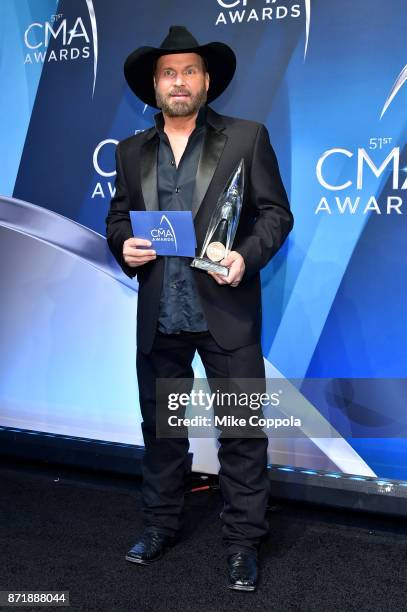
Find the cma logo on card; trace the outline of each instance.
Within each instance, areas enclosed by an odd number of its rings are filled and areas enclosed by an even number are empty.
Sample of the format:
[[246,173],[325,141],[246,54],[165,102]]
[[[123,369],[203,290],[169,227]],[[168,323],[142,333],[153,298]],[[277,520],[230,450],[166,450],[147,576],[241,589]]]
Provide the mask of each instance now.
[[[39,64],[69,61],[78,59],[89,59],[93,55],[93,83],[92,96],[93,96],[96,82],[98,59],[98,38],[96,18],[93,4],[93,0],[84,0],[84,8],[86,7],[89,17],[89,26],[85,25],[84,19],[80,16],[73,20],[69,20],[61,13],[51,15],[50,19],[44,23],[36,22],[31,23],[24,31],[24,43],[26,50],[23,64]],[[49,50],[51,43],[53,48]]]
[[150,233],[152,242],[170,242],[174,243],[175,251],[177,251],[177,243],[175,231],[172,225],[166,216],[167,215],[162,215],[159,227],[152,229]]

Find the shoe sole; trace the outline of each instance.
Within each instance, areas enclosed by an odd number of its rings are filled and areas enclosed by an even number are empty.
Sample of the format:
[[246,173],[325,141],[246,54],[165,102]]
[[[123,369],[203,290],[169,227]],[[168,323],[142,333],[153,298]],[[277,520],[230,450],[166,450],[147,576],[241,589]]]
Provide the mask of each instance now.
[[140,565],[148,565],[152,564],[157,561],[158,561],[163,557],[164,553],[164,551],[162,554],[152,560],[147,560],[137,559],[133,557],[126,555],[124,559],[132,563]]
[[234,590],[250,592],[253,592],[256,588],[256,586],[251,586],[235,585],[229,584],[228,587],[229,589]]
[[179,542],[175,540],[175,542],[164,547],[160,555],[151,560],[147,560],[137,559],[131,556],[127,555],[125,556],[125,560],[129,561],[129,562],[140,565],[149,565],[155,563],[155,562],[161,560],[165,553],[166,553],[174,546]]

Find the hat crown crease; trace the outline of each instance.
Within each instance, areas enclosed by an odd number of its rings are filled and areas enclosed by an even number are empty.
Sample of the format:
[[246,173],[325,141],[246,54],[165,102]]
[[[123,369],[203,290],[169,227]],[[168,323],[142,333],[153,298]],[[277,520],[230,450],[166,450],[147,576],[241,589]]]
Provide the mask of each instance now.
[[193,47],[198,47],[199,43],[187,29],[183,26],[170,26],[169,33],[162,43],[160,47],[162,49],[174,49],[174,50]]

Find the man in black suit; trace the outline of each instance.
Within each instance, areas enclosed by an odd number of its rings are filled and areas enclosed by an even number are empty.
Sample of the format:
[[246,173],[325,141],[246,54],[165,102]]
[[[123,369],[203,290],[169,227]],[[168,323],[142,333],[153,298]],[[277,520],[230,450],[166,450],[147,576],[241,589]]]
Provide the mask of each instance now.
[[[144,529],[138,541],[125,557],[133,563],[147,564],[159,559],[165,550],[176,542],[182,523],[184,475],[189,444],[187,438],[160,438],[156,436],[156,406],[155,385],[157,378],[193,378],[192,361],[197,350],[201,358],[208,378],[265,378],[264,363],[260,344],[261,322],[260,271],[280,248],[292,227],[293,219],[266,128],[262,124],[219,115],[206,105],[225,90],[235,71],[235,54],[226,44],[213,43],[201,46],[183,26],[173,26],[159,48],[141,47],[127,57],[124,74],[133,92],[148,105],[160,108],[154,127],[120,142],[116,150],[116,189],[106,221],[108,245],[125,273],[139,281],[137,340],[137,369],[145,446],[142,489]],[[220,439],[220,485],[224,500],[223,537],[227,555],[230,589],[254,591],[257,580],[257,550],[262,537],[267,534],[266,508],[269,492],[266,437],[226,437]],[[220,263],[228,268],[228,276],[191,269],[189,257],[158,257],[148,241],[133,236],[128,210],[192,210],[199,252],[202,246],[212,213],[230,175],[243,157],[246,176],[241,214],[233,248]]]

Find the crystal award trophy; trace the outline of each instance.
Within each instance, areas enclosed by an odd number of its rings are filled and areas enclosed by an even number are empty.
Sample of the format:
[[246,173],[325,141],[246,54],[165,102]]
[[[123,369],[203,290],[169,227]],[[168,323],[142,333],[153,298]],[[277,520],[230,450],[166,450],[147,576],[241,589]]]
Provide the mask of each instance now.
[[228,276],[228,268],[218,263],[227,256],[231,249],[238,225],[242,204],[244,188],[244,161],[242,158],[232,174],[218,200],[217,205],[212,215],[200,255],[194,258],[191,264],[192,267],[217,273],[224,276]]

